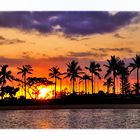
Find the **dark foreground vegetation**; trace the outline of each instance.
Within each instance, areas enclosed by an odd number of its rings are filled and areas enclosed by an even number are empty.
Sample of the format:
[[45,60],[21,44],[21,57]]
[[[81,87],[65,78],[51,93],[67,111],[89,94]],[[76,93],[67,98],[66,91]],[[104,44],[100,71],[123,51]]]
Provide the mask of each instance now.
[[[24,97],[19,99],[15,98],[6,100],[0,100],[0,109],[5,106],[9,107],[6,109],[9,109],[13,107],[18,107],[20,110],[20,106],[23,110],[25,106],[30,106],[30,109],[36,109],[36,107],[40,109],[44,109],[50,107],[55,105],[55,108],[59,108],[59,105],[62,105],[62,108],[67,108],[67,105],[73,106],[70,108],[74,108],[74,106],[79,105],[84,105],[80,107],[82,107],[86,108],[87,105],[89,109],[93,105],[97,105],[97,109],[98,107],[98,105],[103,104],[104,106],[104,107],[101,108],[106,108],[105,106],[107,105],[117,105],[121,104],[122,105],[121,109],[122,107],[123,109],[123,105],[128,104],[140,104],[140,95],[132,95],[134,94],[128,95],[121,95],[109,94],[109,95],[101,93],[102,94],[97,94],[89,95],[87,94],[83,95],[79,95],[73,94],[66,96],[64,96],[58,99],[51,99],[43,100],[37,99],[39,100],[29,99],[25,99]],[[112,108],[111,106],[108,108]],[[78,108],[80,108],[79,106]],[[136,106],[135,108],[137,108]]]

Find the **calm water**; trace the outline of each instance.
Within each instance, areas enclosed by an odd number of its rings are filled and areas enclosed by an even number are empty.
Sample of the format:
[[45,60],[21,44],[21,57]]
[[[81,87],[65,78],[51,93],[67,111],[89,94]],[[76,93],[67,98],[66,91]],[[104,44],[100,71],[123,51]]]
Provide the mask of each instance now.
[[24,110],[0,111],[0,128],[140,128],[140,109],[66,109],[62,110]]

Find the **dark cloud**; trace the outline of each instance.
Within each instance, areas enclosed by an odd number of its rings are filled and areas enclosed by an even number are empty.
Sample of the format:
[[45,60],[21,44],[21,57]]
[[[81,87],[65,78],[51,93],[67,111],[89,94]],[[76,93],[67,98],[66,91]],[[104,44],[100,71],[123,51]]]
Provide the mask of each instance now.
[[0,57],[0,64],[7,64],[11,66],[17,66],[21,64],[22,66],[23,62],[24,62],[28,64],[28,61],[24,59],[20,58],[19,59],[13,58],[9,58],[1,56]]
[[0,36],[0,40],[2,41],[5,40],[3,41],[7,40],[2,36]]
[[80,37],[78,38],[74,36],[68,35],[63,35],[64,37],[70,40],[75,41],[80,41],[90,39],[90,37]]
[[72,60],[77,60],[77,58],[68,57],[62,56],[61,55],[56,57],[48,57],[36,58],[38,59],[31,57],[29,56],[31,55],[27,55],[29,54],[25,52],[25,53],[22,57],[18,58],[11,58],[0,56],[0,64],[8,64],[10,66],[18,66],[28,64],[35,66],[48,67],[48,63],[50,65],[59,64],[57,65],[61,64],[59,65],[64,66],[64,63],[68,62]]
[[[35,13],[29,12],[0,12],[0,26],[3,27],[19,28],[25,30],[37,29],[40,32],[46,32],[50,30],[50,29],[47,24],[45,28],[44,25],[45,20],[44,22],[45,19],[43,19],[44,17],[44,12],[42,13],[40,13],[40,20],[36,15]],[[45,15],[46,15],[45,18],[47,18],[47,12]]]
[[11,58],[0,56],[0,63],[1,65],[6,64],[7,64],[11,67],[16,67],[21,66],[27,64],[29,64],[33,66],[34,67],[39,67],[44,69],[44,70],[49,68],[53,66],[58,66],[62,69],[65,69],[66,68],[66,64],[73,60],[79,61],[81,65],[82,64],[88,65],[90,61],[96,60],[97,56],[98,58],[104,56],[104,54],[102,54],[100,55],[95,53],[95,55],[93,57],[89,58],[84,57],[82,58],[83,57],[69,56],[64,56],[62,55],[54,57],[48,57],[36,58],[30,57],[30,55],[29,54],[25,52],[25,53],[22,57],[18,58]]
[[47,57],[47,56],[44,52],[42,55],[43,57]]
[[125,39],[125,37],[121,36],[121,35],[117,33],[113,35],[115,36],[114,37],[122,39]]
[[15,38],[17,39],[9,39],[2,36],[0,36],[0,45],[11,44],[21,43],[25,43],[26,42],[22,40]]
[[87,35],[91,34],[102,33],[112,32],[126,25],[130,24],[132,19],[136,16],[138,15],[138,13],[132,12],[118,12],[117,14],[113,15],[112,15],[107,12],[67,12],[60,16],[55,20],[54,19],[51,23],[55,25],[60,25],[62,31],[67,34]]
[[84,12],[86,11],[80,12],[68,12],[64,11],[66,12],[0,12],[0,27],[4,27],[17,28],[27,31],[36,30],[42,33],[49,33],[55,31],[63,32],[65,34],[70,36],[73,35],[82,35],[100,34],[112,32],[117,30],[132,23],[135,23],[133,19],[137,17],[137,23],[139,20],[139,13],[137,12],[119,12],[114,15],[113,15],[108,12]]
[[64,37],[72,41],[80,41],[77,37],[67,36],[65,35]]
[[92,56],[92,58],[96,59],[94,58],[98,59],[97,58],[99,59],[100,57],[100,59],[109,55],[105,53],[98,53],[92,52],[86,51],[88,52],[69,52],[67,56],[69,57],[73,57],[78,58],[88,57]]
[[134,51],[130,48],[92,48],[92,50],[96,51],[105,52],[112,51],[113,52],[117,52],[115,51],[120,52],[134,53]]
[[68,56],[73,57],[85,57],[92,56],[94,54],[90,52],[70,52],[69,51]]

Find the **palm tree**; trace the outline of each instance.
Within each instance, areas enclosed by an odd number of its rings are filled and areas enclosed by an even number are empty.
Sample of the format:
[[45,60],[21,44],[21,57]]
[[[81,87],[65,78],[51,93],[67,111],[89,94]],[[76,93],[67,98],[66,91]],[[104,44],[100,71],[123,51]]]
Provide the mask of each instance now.
[[90,61],[90,66],[89,67],[85,67],[85,69],[89,70],[89,71],[91,74],[92,90],[92,95],[94,90],[92,89],[95,88],[93,84],[93,80],[95,83],[94,79],[94,75],[98,77],[100,80],[101,78],[99,72],[103,71],[102,70],[100,67],[100,64],[95,62],[96,61],[92,61],[91,63]]
[[62,92],[62,78],[59,78],[60,82],[60,95]]
[[3,87],[4,92],[8,94],[9,94],[10,98],[14,98],[16,94],[19,90],[19,86],[18,88],[16,88],[9,86],[5,86],[7,87]]
[[85,73],[85,74],[80,78],[84,80],[85,86],[85,94],[87,94],[87,80],[91,80],[90,76]]
[[122,94],[126,94],[130,92],[130,83],[128,81],[128,77],[130,73],[129,74],[128,67],[125,67],[125,64],[123,60],[120,64],[122,65],[119,65],[118,70],[118,75],[120,75],[121,83],[121,92]]
[[81,85],[83,80],[81,79],[80,78],[78,83],[79,87],[79,95],[81,95]]
[[135,82],[132,86],[132,91],[130,92],[134,93],[132,92],[137,93],[139,87],[139,91],[140,89],[140,85],[139,85],[136,83]]
[[68,69],[67,67],[67,72],[63,74],[65,74],[67,75],[63,78],[65,78],[69,77],[70,79],[71,82],[72,80],[72,84],[73,90],[72,91],[74,95],[75,91],[75,86],[76,78],[80,78],[80,76],[79,75],[83,73],[81,67],[79,66],[77,61],[74,60],[69,63],[67,65]]
[[[1,89],[3,89],[3,88],[5,85],[7,81],[7,80],[12,81],[14,78],[14,76],[12,75],[10,70],[7,71],[8,65],[2,65],[0,66],[1,68],[0,75],[0,79]],[[0,91],[3,92],[1,94],[3,100],[4,93],[3,90]]]
[[133,59],[132,57],[133,63],[130,63],[129,67],[133,68],[132,69],[130,72],[130,73],[136,69],[137,71],[137,92],[135,93],[139,94],[139,76],[140,62],[140,55],[136,55],[135,59],[134,57]]
[[26,87],[27,83],[26,82],[27,78],[27,74],[32,74],[32,72],[33,70],[31,65],[23,65],[22,67],[18,67],[16,68],[20,71],[16,74],[22,74],[23,81],[24,85],[24,89],[25,97],[26,99]]
[[55,100],[56,98],[56,89],[57,83],[57,79],[62,79],[59,77],[61,74],[59,71],[59,67],[55,66],[57,67],[53,67],[50,69],[48,70],[50,71],[49,76],[50,78],[54,78],[55,82]]
[[109,95],[110,91],[110,87],[113,86],[113,79],[110,77],[108,78],[107,79],[104,83],[104,86],[107,86],[107,92]]
[[118,70],[119,64],[120,66],[122,62],[119,57],[116,58],[115,56],[111,56],[111,59],[106,61],[109,63],[104,65],[106,68],[107,66],[107,72],[105,76],[105,78],[108,77],[112,72],[113,74],[113,92],[115,95],[115,86],[116,88],[115,84],[116,80],[115,82],[116,78],[117,74],[118,76]]

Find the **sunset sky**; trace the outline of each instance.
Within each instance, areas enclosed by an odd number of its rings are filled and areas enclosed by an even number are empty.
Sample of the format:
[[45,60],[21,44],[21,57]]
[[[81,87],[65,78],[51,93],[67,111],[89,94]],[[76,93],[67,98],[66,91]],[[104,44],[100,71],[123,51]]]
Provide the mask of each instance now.
[[[71,60],[78,60],[82,68],[89,65],[90,61],[94,60],[98,62],[102,65],[105,64],[107,59],[110,59],[110,55],[116,55],[125,60],[127,64],[131,61],[131,58],[140,53],[140,12],[0,12],[0,49],[1,47],[0,56],[0,64],[8,64],[14,75],[16,76],[17,71],[16,67],[22,66],[24,64],[31,64],[34,69],[34,76],[48,76],[48,69],[54,66],[60,66],[60,71],[64,72],[66,69],[66,64]],[[102,66],[103,70],[102,75],[102,78],[107,70]],[[131,79],[133,79],[136,73],[132,73]]]

